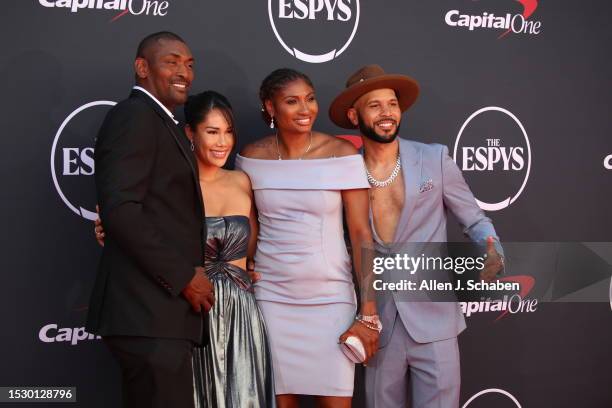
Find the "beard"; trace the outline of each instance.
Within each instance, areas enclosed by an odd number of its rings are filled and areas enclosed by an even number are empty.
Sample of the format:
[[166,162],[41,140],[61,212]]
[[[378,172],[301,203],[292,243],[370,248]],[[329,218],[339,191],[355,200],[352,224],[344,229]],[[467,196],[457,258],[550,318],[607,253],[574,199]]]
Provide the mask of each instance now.
[[362,135],[373,141],[378,143],[387,144],[393,142],[396,138],[399,132],[400,126],[399,122],[396,122],[396,127],[395,131],[391,134],[387,135],[380,135],[376,132],[374,128],[366,125],[359,114],[357,114],[358,120],[358,126],[360,131]]

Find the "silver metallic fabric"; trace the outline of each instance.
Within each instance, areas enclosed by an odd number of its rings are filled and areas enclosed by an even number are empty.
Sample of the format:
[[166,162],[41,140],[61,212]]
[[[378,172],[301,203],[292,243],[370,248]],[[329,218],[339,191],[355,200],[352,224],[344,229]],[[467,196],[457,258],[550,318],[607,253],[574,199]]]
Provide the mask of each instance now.
[[205,268],[209,279],[213,282],[215,293],[215,303],[209,314],[209,346],[195,348],[193,358],[196,398],[196,408],[275,407],[274,381],[266,330],[262,315],[256,303],[250,279],[246,271],[227,262],[245,257],[250,233],[248,217],[242,216],[227,216],[225,217],[207,217],[208,234],[205,251]]

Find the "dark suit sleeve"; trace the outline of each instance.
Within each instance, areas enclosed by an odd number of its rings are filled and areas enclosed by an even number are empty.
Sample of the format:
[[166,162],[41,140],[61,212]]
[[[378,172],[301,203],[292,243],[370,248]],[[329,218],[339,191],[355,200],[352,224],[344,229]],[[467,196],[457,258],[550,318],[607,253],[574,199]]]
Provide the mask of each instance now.
[[488,236],[494,237],[497,251],[503,255],[503,249],[500,244],[497,234],[491,221],[480,208],[477,203],[459,168],[449,155],[447,147],[440,145],[440,152],[442,165],[443,187],[443,197],[445,206],[455,215],[462,226],[464,233],[474,242],[485,243]]
[[173,248],[164,243],[161,234],[147,218],[143,206],[143,201],[151,182],[153,167],[158,150],[157,141],[160,132],[165,130],[163,122],[147,105],[132,104],[131,106],[111,111],[105,121],[99,133],[95,151],[96,185],[101,211],[101,215],[107,234],[129,258],[135,261],[139,268],[160,283],[160,286],[176,297],[194,276],[194,266]]

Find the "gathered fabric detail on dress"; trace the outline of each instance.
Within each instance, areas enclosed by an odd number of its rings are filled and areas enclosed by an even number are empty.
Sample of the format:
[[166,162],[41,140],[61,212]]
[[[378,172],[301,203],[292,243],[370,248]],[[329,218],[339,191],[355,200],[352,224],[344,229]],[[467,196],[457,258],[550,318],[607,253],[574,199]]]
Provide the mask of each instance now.
[[242,268],[228,262],[246,257],[250,228],[248,220],[245,216],[228,216],[224,217],[207,217],[207,224],[209,231],[205,246],[205,260],[204,267],[208,277],[212,280],[225,275],[235,283],[242,289],[247,290],[251,290],[252,284],[248,274]]

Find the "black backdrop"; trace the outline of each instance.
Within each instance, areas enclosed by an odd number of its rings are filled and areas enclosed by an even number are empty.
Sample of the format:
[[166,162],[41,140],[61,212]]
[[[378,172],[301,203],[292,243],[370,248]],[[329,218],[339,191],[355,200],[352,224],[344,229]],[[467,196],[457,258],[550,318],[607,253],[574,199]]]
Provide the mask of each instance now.
[[[612,152],[610,111],[612,98],[611,5],[606,1],[464,0],[415,1],[399,0],[340,0],[206,1],[15,0],[1,2],[0,28],[5,46],[0,55],[1,99],[2,267],[2,337],[0,377],[1,386],[65,385],[78,387],[78,403],[69,406],[94,407],[119,406],[118,369],[99,340],[89,338],[82,328],[99,253],[86,212],[93,210],[95,199],[90,158],[93,139],[109,104],[90,102],[123,100],[133,83],[132,63],[137,43],[144,35],[161,30],[175,31],[187,40],[197,61],[192,93],[211,88],[228,95],[236,110],[241,145],[267,133],[259,117],[258,84],[274,68],[288,66],[307,72],[315,84],[321,109],[316,128],[333,134],[346,133],[334,127],[326,116],[327,106],[350,74],[365,63],[379,63],[389,72],[409,74],[420,82],[422,93],[417,103],[403,118],[401,136],[417,140],[447,144],[452,155],[457,141],[457,160],[479,201],[491,204],[510,199],[510,205],[489,212],[503,241],[612,241],[610,212],[612,172],[604,162]],[[611,376],[612,312],[607,302],[540,304],[531,312],[511,313],[498,321],[496,312],[481,312],[468,316],[468,329],[460,337],[462,365],[462,403],[472,407],[612,407]],[[516,29],[524,24],[538,33],[509,32],[502,28],[458,26],[457,21],[477,21],[485,12],[505,19],[508,13]],[[294,57],[281,43],[310,55],[328,55],[329,61],[315,63]],[[512,151],[521,156],[505,169],[503,159],[494,163],[496,155]],[[480,148],[494,159],[482,162],[465,155]],[[492,166],[484,170],[469,170],[474,163]],[[363,391],[358,380],[356,401],[359,407]],[[453,239],[460,239],[459,230],[452,224]],[[131,8],[110,10],[95,7],[119,8],[124,4]]]

